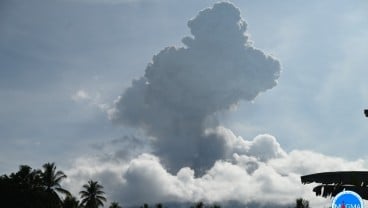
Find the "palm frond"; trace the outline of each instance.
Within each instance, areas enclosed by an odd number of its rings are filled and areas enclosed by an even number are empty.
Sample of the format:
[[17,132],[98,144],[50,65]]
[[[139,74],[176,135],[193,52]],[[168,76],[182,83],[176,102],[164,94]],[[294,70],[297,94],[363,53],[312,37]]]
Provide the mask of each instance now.
[[327,184],[348,184],[355,185],[359,186],[368,185],[368,171],[340,171],[336,172],[326,172],[307,175],[301,177],[302,184],[306,184],[314,182],[318,183]]
[[57,187],[59,188],[55,188],[57,192],[61,193],[65,195],[71,195],[71,193],[67,190],[60,187],[61,188]]
[[301,177],[301,181],[303,184],[307,184],[315,182],[316,183],[322,184],[317,186],[313,189],[317,196],[330,197],[336,196],[340,192],[346,190],[353,191],[357,193],[363,198],[368,200],[368,171],[340,171],[338,172],[326,172],[307,175]]

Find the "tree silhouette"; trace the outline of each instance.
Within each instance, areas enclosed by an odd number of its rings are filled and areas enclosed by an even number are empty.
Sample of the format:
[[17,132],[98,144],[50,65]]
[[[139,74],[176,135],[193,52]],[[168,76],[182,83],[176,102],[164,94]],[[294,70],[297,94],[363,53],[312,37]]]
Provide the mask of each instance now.
[[1,206],[4,207],[20,208],[23,207],[36,207],[40,208],[47,207],[44,202],[49,200],[45,194],[42,188],[41,183],[40,170],[34,170],[29,166],[25,165],[21,165],[18,172],[12,173],[8,176],[4,175],[0,177],[0,186]]
[[67,195],[63,201],[62,208],[80,208],[81,206],[79,205],[79,201],[73,196],[72,195],[68,195],[68,197]]
[[61,193],[65,195],[70,195],[70,192],[65,189],[62,188],[60,184],[62,180],[66,178],[67,176],[61,171],[56,171],[56,167],[54,163],[47,163],[43,165],[43,170],[40,174],[41,178],[41,182],[42,186],[45,190],[45,191],[49,198],[49,202],[51,207],[60,207],[61,204],[62,206],[62,201],[57,193]]
[[204,208],[204,203],[202,202],[198,202],[195,207],[196,208]]
[[40,174],[42,172],[38,170],[31,170],[33,169],[29,166],[25,165],[21,165],[18,172],[14,174],[14,173],[11,174],[9,179],[13,181],[16,185],[17,184],[23,189],[35,190],[40,188],[42,181]]
[[117,203],[119,202],[112,202],[110,206],[108,207],[111,208],[123,208]]
[[368,171],[340,171],[338,172],[326,172],[318,173],[302,176],[301,180],[303,184],[306,184],[314,182],[322,184],[313,188],[313,190],[317,196],[329,197],[330,196],[335,196],[339,193],[344,190],[348,190],[353,191],[357,193],[364,199],[368,200]]
[[193,208],[221,208],[221,206],[217,204],[210,205],[206,205],[206,204],[202,202],[198,202],[193,206],[190,207]]
[[294,208],[309,208],[309,201],[303,199],[303,198],[300,198],[296,199],[296,207]]
[[83,185],[84,190],[80,191],[81,199],[82,199],[81,204],[87,208],[97,208],[104,205],[103,204],[105,201],[106,203],[106,198],[102,195],[106,194],[102,191],[103,187],[102,185],[98,184],[98,182],[96,181],[90,180],[89,179],[88,184]]

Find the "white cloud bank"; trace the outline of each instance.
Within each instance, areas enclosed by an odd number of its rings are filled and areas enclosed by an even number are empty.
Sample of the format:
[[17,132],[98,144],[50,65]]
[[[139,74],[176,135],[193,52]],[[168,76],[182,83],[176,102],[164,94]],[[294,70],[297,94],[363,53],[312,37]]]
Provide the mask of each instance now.
[[160,202],[192,202],[199,201],[223,203],[233,201],[245,204],[256,203],[286,204],[292,202],[298,197],[303,197],[311,201],[311,205],[315,207],[321,207],[329,203],[328,199],[314,196],[311,185],[301,185],[300,175],[326,171],[349,170],[367,170],[364,160],[348,161],[337,157],[333,157],[306,150],[294,150],[290,152],[285,152],[275,138],[270,135],[260,135],[250,141],[235,136],[230,130],[220,126],[215,131],[222,132],[225,136],[228,147],[228,153],[233,155],[229,160],[218,160],[202,177],[196,177],[194,170],[188,167],[181,168],[177,173],[173,174],[168,171],[157,156],[145,152],[129,161],[114,159],[109,160],[80,158],[75,164],[73,168],[67,171],[68,179],[65,185],[75,193],[79,192],[81,185],[91,178],[99,181],[105,186],[105,190],[111,200],[119,201],[122,205],[139,205],[145,202],[153,204]]

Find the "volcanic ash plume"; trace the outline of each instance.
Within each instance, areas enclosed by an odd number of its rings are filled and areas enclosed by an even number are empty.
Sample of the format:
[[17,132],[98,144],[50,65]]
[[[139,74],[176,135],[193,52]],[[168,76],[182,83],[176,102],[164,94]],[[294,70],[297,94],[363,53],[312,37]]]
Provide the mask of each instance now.
[[205,129],[214,129],[218,126],[214,114],[228,109],[242,100],[252,101],[259,93],[275,87],[280,71],[280,63],[275,59],[266,55],[260,50],[253,47],[245,34],[247,23],[241,18],[239,10],[232,3],[223,2],[201,11],[198,15],[188,22],[192,37],[185,37],[182,41],[186,46],[182,48],[167,47],[153,57],[152,62],[147,66],[144,76],[132,82],[132,84],[117,101],[110,117],[114,122],[143,129],[147,134],[156,138],[153,144],[154,152],[166,166],[170,172],[175,173],[181,168],[187,166],[192,168],[198,173],[202,173],[213,165],[216,160],[225,158],[229,152],[229,146],[224,137],[215,133],[207,134]]

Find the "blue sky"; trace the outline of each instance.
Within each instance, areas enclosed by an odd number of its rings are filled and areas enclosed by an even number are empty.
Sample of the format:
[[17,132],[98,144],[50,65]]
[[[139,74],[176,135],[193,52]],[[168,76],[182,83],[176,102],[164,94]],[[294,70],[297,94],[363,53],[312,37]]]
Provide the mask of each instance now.
[[[70,168],[78,157],[106,154],[94,146],[132,135],[143,135],[139,130],[113,124],[108,118],[106,111],[131,83],[133,79],[142,76],[147,65],[159,51],[168,46],[183,46],[180,39],[191,34],[186,23],[201,10],[218,1],[120,0],[74,0],[47,1],[43,0],[5,0],[0,3],[0,120],[0,172],[5,173],[16,170],[19,164],[27,164],[38,168],[45,162],[52,161],[64,168]],[[308,150],[334,157],[340,157],[346,160],[367,159],[367,129],[368,121],[363,115],[363,109],[368,107],[367,57],[368,45],[368,3],[364,1],[234,1],[248,25],[247,31],[254,46],[275,57],[281,62],[282,72],[276,87],[259,95],[252,103],[240,102],[235,110],[218,114],[221,124],[247,140],[265,132],[274,136],[286,152],[297,150]]]

